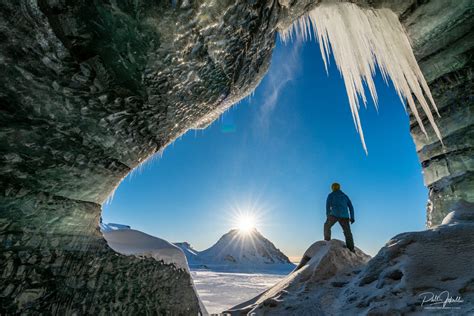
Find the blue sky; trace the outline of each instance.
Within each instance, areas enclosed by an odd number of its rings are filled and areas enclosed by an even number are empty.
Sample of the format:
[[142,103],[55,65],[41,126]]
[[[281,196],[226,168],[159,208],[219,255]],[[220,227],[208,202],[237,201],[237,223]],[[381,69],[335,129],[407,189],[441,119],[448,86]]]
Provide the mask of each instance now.
[[[105,222],[128,224],[134,228],[170,241],[188,241],[199,251],[212,245],[223,234],[235,226],[232,215],[237,210],[257,212],[259,219],[258,229],[290,257],[299,257],[312,242],[323,239],[323,225],[325,218],[325,201],[332,182],[338,181],[354,203],[356,222],[352,227],[356,246],[373,255],[392,237],[399,233],[424,229],[427,191],[423,184],[421,170],[410,134],[408,116],[393,88],[385,84],[379,74],[375,77],[379,99],[379,112],[370,102],[360,113],[369,155],[365,154],[353,123],[343,81],[332,59],[327,76],[318,46],[315,42],[285,44],[277,43],[269,72],[253,95],[241,101],[205,130],[190,131],[167,148],[161,157],[157,156],[127,177],[118,188],[111,203],[104,206],[103,217]],[[341,228],[337,224],[333,228],[333,238],[343,239]]]

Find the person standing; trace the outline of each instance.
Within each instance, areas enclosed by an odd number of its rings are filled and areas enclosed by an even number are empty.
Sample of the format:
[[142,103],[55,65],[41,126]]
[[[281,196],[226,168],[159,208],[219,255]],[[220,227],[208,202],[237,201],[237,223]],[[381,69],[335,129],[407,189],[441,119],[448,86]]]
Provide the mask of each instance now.
[[327,241],[331,240],[331,227],[338,221],[341,227],[342,227],[346,242],[346,246],[350,251],[354,252],[354,243],[349,221],[352,225],[355,221],[354,216],[354,209],[351,201],[347,195],[340,189],[340,183],[333,183],[331,187],[332,191],[327,197],[326,206],[326,211],[327,219],[324,225],[324,239]]

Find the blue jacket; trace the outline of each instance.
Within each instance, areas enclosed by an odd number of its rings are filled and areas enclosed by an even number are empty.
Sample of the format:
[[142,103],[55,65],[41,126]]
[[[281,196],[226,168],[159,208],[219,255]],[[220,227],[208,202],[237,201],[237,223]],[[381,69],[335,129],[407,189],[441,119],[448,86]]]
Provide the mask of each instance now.
[[329,194],[327,198],[326,207],[326,215],[328,216],[330,215],[341,218],[347,218],[354,219],[354,209],[349,197],[340,190],[338,190]]

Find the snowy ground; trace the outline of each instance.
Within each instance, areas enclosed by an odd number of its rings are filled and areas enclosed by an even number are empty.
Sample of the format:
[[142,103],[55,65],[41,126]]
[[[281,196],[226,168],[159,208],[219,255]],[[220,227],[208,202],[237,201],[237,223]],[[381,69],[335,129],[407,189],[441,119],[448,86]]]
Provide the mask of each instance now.
[[441,225],[424,231],[403,233],[394,237],[371,259],[358,248],[355,253],[350,252],[341,240],[321,241],[316,242],[306,251],[305,256],[311,259],[304,265],[261,295],[230,309],[233,315],[283,315],[427,315],[433,313],[445,315],[474,315],[474,282],[472,270],[474,266],[474,229],[472,208],[450,213]]
[[207,270],[190,270],[199,295],[207,310],[211,314],[219,313],[231,307],[254,297],[275,284],[286,276],[285,274],[275,274],[257,273],[253,274],[243,273],[216,272]]

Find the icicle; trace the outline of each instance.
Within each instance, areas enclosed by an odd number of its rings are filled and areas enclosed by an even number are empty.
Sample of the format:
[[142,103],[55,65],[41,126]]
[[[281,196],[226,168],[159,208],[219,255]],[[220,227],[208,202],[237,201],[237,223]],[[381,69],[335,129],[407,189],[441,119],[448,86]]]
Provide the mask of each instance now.
[[423,133],[428,136],[417,109],[412,95],[415,96],[428,119],[437,137],[441,140],[441,135],[432,115],[430,106],[424,96],[426,94],[432,107],[439,116],[438,111],[427,84],[415,58],[406,33],[399,21],[395,13],[387,9],[363,9],[354,4],[330,1],[324,2],[294,23],[286,30],[280,33],[282,40],[287,43],[294,35],[305,40],[313,36],[318,39],[326,71],[328,71],[329,55],[332,50],[338,68],[342,75],[346,89],[353,118],[356,129],[360,135],[363,147],[367,151],[359,115],[359,97],[366,107],[366,100],[363,83],[365,82],[376,107],[378,100],[373,78],[377,64],[385,81],[390,78],[402,102],[406,100],[416,119]]

